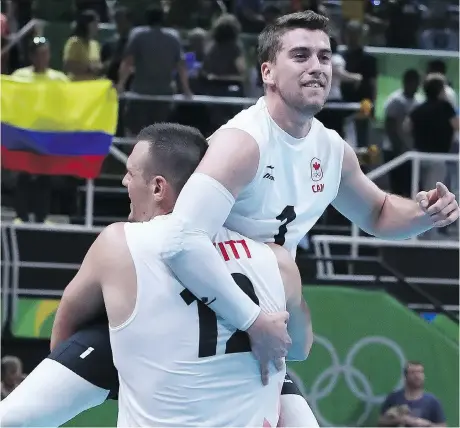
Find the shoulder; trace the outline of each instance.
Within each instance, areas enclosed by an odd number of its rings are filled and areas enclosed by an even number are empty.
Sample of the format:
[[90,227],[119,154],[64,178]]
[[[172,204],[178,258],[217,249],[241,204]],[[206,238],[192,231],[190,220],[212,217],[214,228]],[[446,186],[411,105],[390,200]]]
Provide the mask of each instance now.
[[402,390],[397,390],[392,392],[387,395],[386,400],[388,402],[396,403],[404,399],[404,391]]
[[18,69],[12,73],[12,76],[15,77],[19,77],[23,78],[26,77],[30,77],[32,73],[32,68],[30,67],[25,67]]
[[75,46],[83,44],[82,43],[80,39],[76,36],[72,36],[68,38],[66,42],[65,47],[70,48],[68,47]]
[[[236,130],[242,131],[250,136],[257,144],[261,150],[268,144],[269,138],[270,120],[267,108],[264,99],[260,98],[256,104],[248,108],[243,110],[226,123],[219,128],[218,133],[222,130]],[[209,141],[213,142],[213,135]]]
[[63,73],[57,70],[51,69],[48,70],[49,74],[49,75],[52,80],[63,81],[68,82],[69,80],[69,78]]
[[106,246],[113,245],[119,243],[125,239],[125,228],[126,222],[117,222],[111,224],[105,228],[103,230],[99,235],[97,239],[103,245],[108,245]]

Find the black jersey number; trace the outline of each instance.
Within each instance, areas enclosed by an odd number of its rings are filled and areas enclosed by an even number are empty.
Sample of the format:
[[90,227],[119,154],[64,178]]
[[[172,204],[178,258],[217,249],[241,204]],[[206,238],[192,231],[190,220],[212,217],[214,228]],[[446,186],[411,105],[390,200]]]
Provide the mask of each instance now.
[[296,216],[294,206],[287,205],[283,210],[280,215],[277,216],[276,219],[282,222],[278,230],[278,234],[274,236],[274,240],[275,244],[277,244],[281,246],[285,244],[285,237],[287,232],[287,228],[288,224],[295,220]]
[[[215,313],[202,301],[197,299],[188,289],[184,289],[180,294],[187,306],[196,301],[197,303],[199,326],[199,346],[198,357],[204,357],[215,356],[217,353],[217,340],[218,336],[217,317]],[[246,332],[238,330],[229,338],[226,344],[225,354],[251,352],[249,337]],[[250,297],[253,302],[259,305],[259,300],[255,292],[253,284],[247,276],[239,273],[233,273],[232,276],[237,285]]]

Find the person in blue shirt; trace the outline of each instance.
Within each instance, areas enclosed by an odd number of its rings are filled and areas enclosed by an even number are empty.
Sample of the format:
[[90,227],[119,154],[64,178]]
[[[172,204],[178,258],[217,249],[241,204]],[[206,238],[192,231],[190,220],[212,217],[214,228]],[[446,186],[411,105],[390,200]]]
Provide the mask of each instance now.
[[409,361],[406,365],[404,370],[405,382],[404,388],[390,393],[385,400],[382,406],[378,424],[380,426],[430,427],[446,427],[446,421],[443,409],[438,399],[431,393],[425,392],[424,387],[424,383],[425,377],[423,364],[417,361]]

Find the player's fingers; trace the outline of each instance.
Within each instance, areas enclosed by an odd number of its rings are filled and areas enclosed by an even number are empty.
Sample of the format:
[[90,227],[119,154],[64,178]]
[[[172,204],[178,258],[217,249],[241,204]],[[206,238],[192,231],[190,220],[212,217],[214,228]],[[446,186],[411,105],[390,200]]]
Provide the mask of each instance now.
[[263,385],[268,385],[269,381],[269,363],[266,361],[260,361],[260,365],[261,379]]
[[448,218],[443,217],[438,219],[434,224],[435,227],[444,227],[452,223],[458,219],[459,217],[459,210],[458,206],[446,217]]
[[428,193],[424,191],[420,191],[416,196],[416,201],[419,205],[424,212],[428,206],[429,202],[428,201]]
[[448,193],[442,197],[434,204],[428,208],[426,209],[426,213],[430,215],[431,216],[439,213],[454,201],[455,197],[452,193]]
[[274,362],[275,368],[278,370],[276,371],[280,371],[284,369],[284,360],[281,358],[277,358],[279,359],[275,359]]
[[437,182],[436,184],[436,188],[438,195],[439,199],[440,198],[448,194],[449,192],[448,188],[441,182]]

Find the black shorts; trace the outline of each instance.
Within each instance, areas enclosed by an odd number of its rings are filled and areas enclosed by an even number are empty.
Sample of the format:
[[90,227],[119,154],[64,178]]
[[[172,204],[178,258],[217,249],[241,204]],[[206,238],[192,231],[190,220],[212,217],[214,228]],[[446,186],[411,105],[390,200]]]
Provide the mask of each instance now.
[[[58,362],[89,382],[94,385],[109,391],[108,399],[117,400],[119,387],[118,374],[113,362],[113,357],[110,342],[109,330],[107,321],[103,321],[88,326],[82,329],[65,341],[60,344],[50,353],[49,358]],[[293,378],[286,373],[281,392],[281,395],[293,394],[303,396],[296,383]]]
[[89,382],[94,385],[109,391],[108,399],[117,399],[119,386],[117,370],[114,365],[110,341],[109,330],[107,321],[87,326],[76,333],[67,340],[58,345],[50,354],[48,358],[58,362]]
[[297,385],[296,381],[287,373],[286,374],[281,391],[281,395],[287,395],[292,394],[299,395],[303,397],[303,395]]

